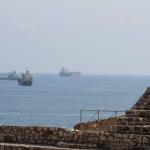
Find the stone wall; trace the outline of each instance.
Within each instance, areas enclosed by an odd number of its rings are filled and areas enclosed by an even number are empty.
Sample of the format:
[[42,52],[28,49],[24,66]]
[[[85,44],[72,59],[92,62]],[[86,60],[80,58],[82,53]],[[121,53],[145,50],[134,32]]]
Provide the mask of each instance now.
[[21,143],[36,144],[51,145],[59,147],[67,147],[71,148],[88,149],[100,148],[111,149],[108,147],[113,147],[115,148],[120,147],[129,148],[131,140],[130,135],[117,134],[105,132],[93,131],[82,131],[64,128],[59,127],[55,127],[35,126],[6,126],[2,125],[1,127],[0,125],[0,142],[15,143]]
[[[81,131],[64,128],[56,127],[35,126],[34,126],[0,126],[0,142],[22,143],[37,144],[49,145],[53,145],[62,147],[64,146],[65,148],[65,144],[63,143],[86,143],[85,148],[86,146],[88,147],[95,148],[99,145],[99,141],[106,140],[104,139],[105,135],[105,134],[102,136],[99,135],[102,133],[98,132],[92,132],[84,131],[86,132]],[[76,146],[71,146],[74,147]]]

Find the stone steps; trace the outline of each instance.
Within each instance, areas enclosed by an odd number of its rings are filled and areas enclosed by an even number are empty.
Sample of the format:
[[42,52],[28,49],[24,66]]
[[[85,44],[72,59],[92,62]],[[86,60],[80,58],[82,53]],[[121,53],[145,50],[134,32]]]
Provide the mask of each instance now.
[[132,110],[127,110],[126,113],[125,117],[126,116],[127,117],[131,117],[135,116],[136,117],[137,116],[143,118],[150,118],[150,111],[148,110],[138,110],[140,109],[136,110],[134,110],[130,109]]
[[115,132],[122,133],[131,133],[138,134],[142,134],[147,135],[145,134],[149,135],[150,133],[150,125],[142,125],[144,126],[137,125],[133,126],[135,127],[131,126],[119,125],[117,125],[117,131]]
[[[51,146],[42,145],[32,144],[28,144],[12,143],[0,143],[0,150],[13,150],[11,149],[16,150],[71,150],[69,149],[75,150],[84,149],[103,150],[101,149],[96,149],[96,146],[94,149],[94,145],[86,144],[88,145],[84,144],[85,145],[81,144],[77,144],[73,143],[75,144],[67,143],[58,143],[58,146]],[[59,147],[60,146],[66,146],[66,148],[64,147],[65,148]],[[73,148],[73,147],[77,147],[78,148]]]
[[116,131],[118,133],[122,133],[127,134],[127,133],[131,134],[150,135],[150,102],[150,87],[148,87],[144,94],[139,99],[132,107],[130,110],[126,110],[125,115],[117,119],[117,126],[114,126],[114,131]]
[[117,121],[117,125],[127,125],[125,124],[132,125],[150,125],[150,119],[148,118],[134,117],[135,118],[131,117],[120,117]]

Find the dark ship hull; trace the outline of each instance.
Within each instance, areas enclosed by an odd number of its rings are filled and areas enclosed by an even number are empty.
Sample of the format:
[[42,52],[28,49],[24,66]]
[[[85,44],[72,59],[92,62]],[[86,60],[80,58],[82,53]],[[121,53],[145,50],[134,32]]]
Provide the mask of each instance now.
[[26,80],[18,79],[18,85],[27,86],[31,86],[33,81],[31,80]]

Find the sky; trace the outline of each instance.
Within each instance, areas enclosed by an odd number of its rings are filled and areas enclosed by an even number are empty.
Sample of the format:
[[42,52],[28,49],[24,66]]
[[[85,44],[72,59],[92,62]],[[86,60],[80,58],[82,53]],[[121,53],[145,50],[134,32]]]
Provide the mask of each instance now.
[[64,66],[73,71],[80,71],[84,74],[123,74],[150,75],[150,8],[149,10],[150,0],[0,0],[0,72],[8,72],[12,69],[18,72],[24,72],[27,68],[34,73],[57,73]]

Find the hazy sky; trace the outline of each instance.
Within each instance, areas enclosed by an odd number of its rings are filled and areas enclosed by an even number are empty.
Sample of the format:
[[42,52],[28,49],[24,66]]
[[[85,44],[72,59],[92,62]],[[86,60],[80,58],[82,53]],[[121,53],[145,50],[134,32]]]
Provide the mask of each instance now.
[[31,72],[48,73],[57,73],[61,67],[65,66],[72,70],[81,71],[82,73],[97,74],[143,74],[150,75],[150,5],[150,0],[0,0],[0,72],[7,72],[13,69],[19,72],[25,71],[27,66]]

